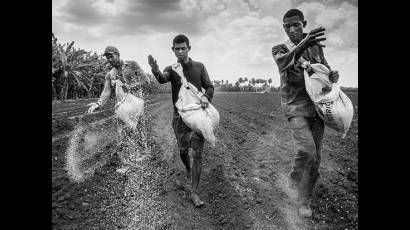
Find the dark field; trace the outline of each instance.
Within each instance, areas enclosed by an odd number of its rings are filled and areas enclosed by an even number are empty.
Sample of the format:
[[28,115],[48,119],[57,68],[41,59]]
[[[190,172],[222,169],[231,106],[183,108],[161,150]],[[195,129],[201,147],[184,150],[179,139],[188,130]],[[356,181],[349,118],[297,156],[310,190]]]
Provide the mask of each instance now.
[[[200,186],[200,195],[207,205],[197,210],[186,197],[185,191],[178,189],[174,183],[175,176],[183,167],[179,159],[175,138],[171,125],[172,111],[170,95],[158,95],[150,98],[146,109],[151,116],[148,131],[150,135],[148,142],[152,149],[150,159],[140,163],[137,170],[125,175],[116,174],[116,161],[107,164],[92,177],[81,183],[76,183],[69,180],[64,168],[65,160],[65,152],[68,144],[70,132],[78,120],[66,118],[83,113],[88,100],[53,105],[53,139],[52,148],[53,180],[52,213],[53,229],[358,229],[358,174],[357,170],[358,148],[358,93],[347,93],[355,106],[355,114],[350,130],[344,139],[336,132],[326,127],[321,166],[321,176],[317,185],[313,207],[313,217],[308,219],[300,219],[297,215],[291,192],[286,189],[285,182],[286,175],[290,168],[295,151],[288,125],[282,113],[279,94],[273,93],[215,93],[213,103],[221,115],[220,125],[216,133],[217,141],[216,149],[212,149],[206,144],[203,156],[203,168]],[[103,111],[89,118],[89,123],[113,116],[108,104]],[[111,125],[109,118],[106,125]]]

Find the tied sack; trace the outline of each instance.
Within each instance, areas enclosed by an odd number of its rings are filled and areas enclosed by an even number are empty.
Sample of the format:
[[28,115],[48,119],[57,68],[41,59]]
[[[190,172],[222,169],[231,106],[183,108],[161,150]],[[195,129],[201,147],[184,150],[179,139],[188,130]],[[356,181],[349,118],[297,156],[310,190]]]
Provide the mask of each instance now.
[[195,87],[195,86],[188,82],[183,73],[181,63],[176,63],[171,67],[181,77],[182,85],[178,95],[178,99],[175,105],[184,123],[194,131],[202,135],[206,141],[210,143],[211,147],[215,148],[216,138],[214,134],[214,131],[219,124],[219,113],[211,103],[207,108],[203,108],[200,103],[200,99],[204,94]]
[[121,80],[117,80],[115,91],[118,101],[115,106],[115,112],[116,116],[124,122],[126,126],[132,129],[136,129],[137,124],[140,117],[144,111],[144,103],[143,99],[135,96],[129,92],[125,93],[122,87],[122,82],[117,82]]
[[[351,101],[347,95],[340,89],[340,85],[337,83],[332,83],[328,77],[330,70],[325,66],[319,63],[311,64],[306,60],[302,65],[304,69],[304,78],[307,92],[312,100],[319,115],[327,126],[341,133],[343,138],[345,137],[350,127],[352,121],[354,109]],[[313,74],[309,77],[308,70],[313,70]]]

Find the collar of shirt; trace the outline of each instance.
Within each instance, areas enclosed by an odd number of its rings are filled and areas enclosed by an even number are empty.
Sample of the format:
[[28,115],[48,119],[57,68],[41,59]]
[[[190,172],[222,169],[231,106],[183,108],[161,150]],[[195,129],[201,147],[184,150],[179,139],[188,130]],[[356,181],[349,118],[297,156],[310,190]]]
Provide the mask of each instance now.
[[188,58],[188,62],[187,63],[183,62],[181,64],[183,68],[189,67],[192,66],[192,60],[189,56]]

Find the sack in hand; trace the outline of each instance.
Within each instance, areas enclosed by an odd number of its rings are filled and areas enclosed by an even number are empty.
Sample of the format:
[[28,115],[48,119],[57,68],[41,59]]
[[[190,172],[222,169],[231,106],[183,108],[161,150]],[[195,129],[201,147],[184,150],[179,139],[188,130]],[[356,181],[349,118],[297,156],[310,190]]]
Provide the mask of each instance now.
[[178,73],[181,77],[182,83],[178,96],[178,100],[175,104],[182,119],[186,125],[196,132],[201,134],[205,140],[209,142],[212,148],[214,148],[216,144],[216,138],[214,132],[219,123],[219,113],[211,103],[206,109],[201,106],[200,99],[203,95],[203,93],[197,90],[197,88],[186,80],[185,76],[183,75],[182,68],[179,63],[172,66],[174,71]]
[[[311,64],[307,62],[303,63],[303,65],[305,67],[304,78],[307,92],[314,103],[316,109],[320,117],[327,126],[341,133],[344,138],[349,129],[352,121],[354,109],[351,101],[347,95],[340,89],[340,85],[337,83],[332,83],[328,78],[330,70],[325,66],[321,64]],[[306,69],[310,67],[313,71],[313,73],[310,77]]]
[[114,106],[116,107],[115,112],[116,116],[123,121],[126,125],[128,127],[135,130],[138,123],[139,117],[143,114],[144,110],[144,102],[142,98],[137,97],[130,93],[126,93],[124,94],[122,90],[117,87],[117,93],[122,96],[123,95],[122,99]]

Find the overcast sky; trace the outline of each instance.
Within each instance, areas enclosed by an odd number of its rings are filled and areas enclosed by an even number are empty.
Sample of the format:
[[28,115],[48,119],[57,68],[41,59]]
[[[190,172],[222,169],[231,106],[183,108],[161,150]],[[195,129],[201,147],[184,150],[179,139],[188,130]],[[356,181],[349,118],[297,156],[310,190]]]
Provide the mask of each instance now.
[[74,46],[101,54],[107,45],[116,46],[120,51],[122,59],[137,61],[146,72],[151,72],[147,60],[147,55],[152,54],[162,69],[177,61],[171,49],[173,38],[179,34],[185,34],[190,40],[192,48],[190,57],[205,64],[211,80],[228,80],[233,83],[240,77],[272,79],[274,85],[279,86],[279,74],[271,53],[272,46],[287,40],[282,25],[283,14],[290,8],[297,8],[303,11],[308,22],[305,32],[320,25],[326,28],[325,57],[332,68],[340,72],[340,82],[343,86],[358,87],[358,0],[207,0],[203,1],[197,0],[52,0],[52,31],[61,43],[76,41]]

